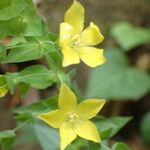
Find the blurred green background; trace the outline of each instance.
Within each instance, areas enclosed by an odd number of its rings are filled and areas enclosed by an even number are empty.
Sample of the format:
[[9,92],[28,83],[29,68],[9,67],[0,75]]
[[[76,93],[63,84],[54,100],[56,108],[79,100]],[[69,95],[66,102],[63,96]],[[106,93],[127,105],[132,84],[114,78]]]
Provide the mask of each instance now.
[[[133,120],[118,133],[109,143],[113,143],[116,141],[124,141],[128,143],[133,150],[150,150],[150,92],[150,48],[150,0],[80,0],[86,11],[85,18],[86,19],[85,26],[87,26],[91,21],[95,23],[100,27],[101,31],[105,38],[104,42],[97,46],[105,49],[105,55],[108,61],[102,66],[98,67],[95,69],[89,69],[86,65],[82,64],[75,66],[77,70],[75,81],[83,98],[90,97],[105,98],[109,101],[103,110],[103,114],[106,116],[126,115],[133,116]],[[47,23],[49,30],[52,32],[59,33],[59,25],[63,20],[64,14],[72,2],[71,0],[34,0],[39,14]],[[11,107],[17,104],[19,100],[16,94],[8,100],[8,98],[2,103],[0,103],[0,130],[11,128],[15,125],[11,115]],[[25,150],[42,149],[37,143],[36,136],[27,127],[23,132],[19,133],[25,138],[21,138],[17,141],[15,150]],[[23,103],[26,105],[35,101],[41,97],[46,97],[51,89],[51,94],[55,93],[55,88],[51,88],[39,93],[36,89],[31,89]],[[21,66],[12,65],[0,67],[0,71],[4,72]],[[28,62],[23,65],[30,65]]]

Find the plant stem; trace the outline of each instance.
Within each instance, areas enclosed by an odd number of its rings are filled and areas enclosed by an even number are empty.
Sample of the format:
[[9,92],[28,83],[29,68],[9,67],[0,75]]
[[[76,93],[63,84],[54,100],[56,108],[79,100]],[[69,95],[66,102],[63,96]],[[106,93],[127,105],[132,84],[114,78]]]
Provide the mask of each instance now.
[[15,132],[24,126],[31,121],[29,120],[28,120],[24,122],[20,124],[20,125],[13,129],[14,133]]
[[105,149],[110,150],[110,148],[109,148],[105,145],[101,143],[99,144],[102,145]]
[[46,55],[46,59],[47,61],[48,67],[54,71],[56,74],[57,69],[55,67],[54,62],[50,56],[48,55]]

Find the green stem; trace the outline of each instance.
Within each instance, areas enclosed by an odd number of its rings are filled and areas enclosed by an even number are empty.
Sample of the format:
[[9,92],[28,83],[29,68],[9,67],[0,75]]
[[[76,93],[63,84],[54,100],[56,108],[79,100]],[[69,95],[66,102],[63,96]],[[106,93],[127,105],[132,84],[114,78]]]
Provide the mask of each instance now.
[[20,124],[20,125],[13,129],[14,133],[15,132],[24,126],[31,121],[29,120],[28,120],[24,122]]
[[50,56],[48,55],[46,55],[46,59],[47,61],[48,67],[54,71],[56,74],[57,70],[55,67],[54,62]]
[[102,145],[105,149],[110,150],[110,148],[109,148],[105,145],[101,143],[99,144]]
[[54,62],[52,58],[48,55],[46,55],[46,58],[49,69],[53,69],[52,70],[56,76],[56,77],[61,83],[61,77],[60,79],[59,72],[60,72],[58,68],[56,67]]

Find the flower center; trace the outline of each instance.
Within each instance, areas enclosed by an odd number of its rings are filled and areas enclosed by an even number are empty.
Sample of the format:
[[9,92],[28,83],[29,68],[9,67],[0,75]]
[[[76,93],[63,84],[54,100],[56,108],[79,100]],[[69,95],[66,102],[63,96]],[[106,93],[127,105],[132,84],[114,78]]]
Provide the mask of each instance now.
[[73,36],[71,40],[71,47],[74,48],[78,48],[84,45],[82,44],[80,36],[82,35],[78,34],[77,34]]
[[76,122],[79,117],[76,113],[71,113],[70,115],[69,113],[68,120],[71,124],[72,123]]

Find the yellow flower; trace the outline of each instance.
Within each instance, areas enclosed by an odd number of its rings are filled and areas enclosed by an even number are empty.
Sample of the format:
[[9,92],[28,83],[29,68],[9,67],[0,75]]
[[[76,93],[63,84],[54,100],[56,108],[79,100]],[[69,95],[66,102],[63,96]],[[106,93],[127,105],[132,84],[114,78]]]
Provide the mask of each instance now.
[[5,96],[8,91],[7,83],[6,83],[5,79],[1,74],[0,77],[0,97],[1,97]]
[[62,84],[60,90],[59,98],[58,99],[58,103],[59,109],[54,110],[47,113],[43,113],[38,115],[38,118],[42,120],[54,128],[59,128],[60,133],[61,145],[61,150],[64,150],[77,136],[77,135],[85,139],[93,141],[99,143],[100,139],[99,134],[95,125],[90,121],[88,120],[96,116],[103,106],[105,102],[105,100],[95,99],[88,99],[78,104],[77,103],[77,99],[73,92],[64,84]]
[[86,64],[91,67],[95,67],[104,63],[105,61],[105,59],[103,55],[103,49],[99,49],[91,46],[96,45],[103,41],[104,38],[99,29],[92,21],[90,24],[91,25],[84,30],[83,31],[84,25],[84,9],[82,5],[78,2],[74,0],[74,1],[73,5],[69,8],[65,15],[64,22],[60,24],[60,31],[59,44],[62,50],[63,56],[63,65],[64,67],[67,66],[74,64],[78,64],[80,61],[80,59]]

